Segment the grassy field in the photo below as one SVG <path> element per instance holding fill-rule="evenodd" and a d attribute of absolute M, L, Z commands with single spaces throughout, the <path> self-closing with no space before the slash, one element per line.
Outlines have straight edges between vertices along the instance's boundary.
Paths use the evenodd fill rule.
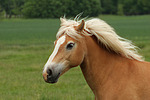
<path fill-rule="evenodd" d="M 53 49 L 53 40 L 55 40 L 55 36 L 57 31 L 59 27 L 59 19 L 13 19 L 7 20 L 9 19 L 5 19 L 0 22 L 0 100 L 90 100 L 94 99 L 94 95 L 93 95 L 84 78 L 79 67 L 70 70 L 59 79 L 58 83 L 54 84 L 55 85 L 45 83 L 42 77 L 42 73 L 43 67 L 47 60 Z M 123 16 L 122 17 L 118 16 L 98 16 L 102 19 L 109 23 L 113 27 L 114 27 L 117 33 L 123 37 L 133 41 L 136 45 L 140 47 L 141 50 L 139 52 L 144 56 L 146 61 L 150 61 L 150 15 L 145 16 L 133 16 L 129 17 Z"/>

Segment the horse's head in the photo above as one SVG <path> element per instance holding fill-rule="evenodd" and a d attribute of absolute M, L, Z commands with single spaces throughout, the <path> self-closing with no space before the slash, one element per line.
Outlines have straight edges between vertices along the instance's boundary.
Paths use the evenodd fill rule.
<path fill-rule="evenodd" d="M 101 46 L 101 48 L 105 48 L 108 52 L 113 51 L 113 53 L 115 53 L 127 58 L 131 59 L 135 59 L 141 61 L 141 57 L 143 56 L 138 55 L 137 51 L 134 45 L 130 44 L 132 43 L 123 38 L 117 35 L 111 26 L 110 26 L 105 22 L 99 19 L 92 19 L 85 22 L 82 19 L 82 22 L 80 23 L 76 21 L 72 20 L 68 20 L 61 18 L 61 26 L 57 34 L 57 39 L 55 42 L 55 46 L 54 50 L 49 59 L 45 65 L 43 72 L 43 76 L 45 81 L 49 83 L 53 83 L 57 82 L 58 79 L 60 75 L 61 75 L 66 71 L 72 67 L 74 67 L 80 65 L 86 57 L 88 55 L 89 57 L 89 49 L 93 49 L 90 51 L 92 52 L 96 49 L 90 48 L 94 45 L 91 45 L 91 39 L 94 39 L 96 42 L 97 40 L 97 45 Z"/>
<path fill-rule="evenodd" d="M 54 42 L 55 46 L 53 53 L 52 53 L 47 62 L 45 65 L 43 72 L 43 76 L 45 81 L 49 83 L 56 83 L 60 75 L 61 75 L 68 70 L 73 67 L 77 66 L 81 64 L 84 58 L 84 51 L 85 49 L 82 44 L 83 44 L 82 38 L 73 38 L 65 33 L 65 30 L 63 34 L 57 38 L 58 39 Z M 73 26 L 74 29 L 73 30 L 78 33 L 83 30 L 84 26 L 84 21 L 82 21 L 81 24 L 77 25 L 78 26 Z M 64 20 L 65 19 L 61 19 L 62 25 Z"/>

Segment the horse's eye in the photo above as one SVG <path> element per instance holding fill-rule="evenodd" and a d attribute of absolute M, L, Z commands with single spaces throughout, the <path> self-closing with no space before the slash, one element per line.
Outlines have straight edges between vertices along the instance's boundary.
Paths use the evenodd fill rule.
<path fill-rule="evenodd" d="M 67 45 L 66 49 L 69 50 L 71 50 L 73 48 L 74 44 L 75 43 L 71 43 L 67 44 Z"/>

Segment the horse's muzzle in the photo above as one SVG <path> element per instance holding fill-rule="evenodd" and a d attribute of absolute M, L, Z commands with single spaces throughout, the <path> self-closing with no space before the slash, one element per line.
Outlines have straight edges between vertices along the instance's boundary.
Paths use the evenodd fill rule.
<path fill-rule="evenodd" d="M 60 75 L 60 73 L 52 73 L 54 72 L 50 69 L 48 69 L 46 73 L 43 73 L 43 77 L 45 81 L 45 82 L 50 83 L 56 83 L 57 82 Z"/>

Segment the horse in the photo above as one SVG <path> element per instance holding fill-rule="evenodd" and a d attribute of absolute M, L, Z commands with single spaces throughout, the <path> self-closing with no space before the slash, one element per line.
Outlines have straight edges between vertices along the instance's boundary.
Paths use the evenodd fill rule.
<path fill-rule="evenodd" d="M 144 61 L 143 57 L 138 53 L 137 48 L 132 42 L 126 39 L 119 36 L 111 26 L 104 21 L 98 18 L 89 19 L 85 20 L 85 19 L 80 20 L 76 19 L 73 20 L 62 17 L 60 20 L 61 22 L 60 27 L 56 35 L 56 40 L 53 45 L 55 45 L 54 50 L 44 67 L 43 72 L 43 76 L 44 80 L 48 83 L 56 83 L 58 80 L 58 78 L 71 68 L 78 66 L 80 66 L 85 79 L 87 83 L 93 92 L 95 96 L 95 100 L 150 100 L 150 62 Z"/>

